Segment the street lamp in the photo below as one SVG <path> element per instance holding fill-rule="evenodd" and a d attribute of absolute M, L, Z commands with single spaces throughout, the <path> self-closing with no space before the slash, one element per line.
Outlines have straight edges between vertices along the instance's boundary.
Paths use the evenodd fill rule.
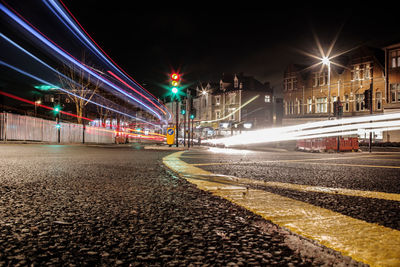
<path fill-rule="evenodd" d="M 323 57 L 322 60 L 322 64 L 326 65 L 328 69 L 328 120 L 330 120 L 331 114 L 331 90 L 330 77 L 331 69 L 330 65 L 330 61 L 328 57 Z"/>
<path fill-rule="evenodd" d="M 37 106 L 41 104 L 42 103 L 40 99 L 38 100 L 37 100 L 33 103 L 35 103 L 34 108 L 35 106 L 35 118 L 37 115 Z"/>

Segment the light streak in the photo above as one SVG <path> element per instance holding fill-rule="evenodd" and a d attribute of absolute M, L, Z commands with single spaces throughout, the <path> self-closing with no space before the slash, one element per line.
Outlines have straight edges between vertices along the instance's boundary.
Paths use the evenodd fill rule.
<path fill-rule="evenodd" d="M 54 111 L 59 112 L 66 115 L 71 116 L 78 118 L 81 118 L 88 121 L 92 121 L 94 120 L 85 117 L 76 115 L 68 112 L 63 111 L 58 108 L 55 108 L 51 107 L 41 104 L 36 103 L 36 102 L 25 99 L 2 91 L 0 91 L 0 94 L 14 99 L 17 100 L 30 104 L 35 106 L 44 108 L 50 110 Z"/>
<path fill-rule="evenodd" d="M 24 75 L 39 81 L 44 84 L 51 84 L 53 88 L 57 89 L 75 97 L 82 99 L 98 106 L 114 112 L 118 113 L 122 115 L 128 115 L 128 117 L 139 120 L 146 123 L 148 122 L 135 116 L 126 114 L 119 111 L 115 109 L 107 107 L 92 100 L 90 100 L 75 94 L 69 91 L 52 84 L 49 82 L 39 78 L 22 70 L 4 62 L 3 63 L 0 59 L 0 64 L 10 68 Z M 15 47 L 19 49 L 26 54 L 41 64 L 49 69 L 57 75 L 61 76 L 67 79 L 71 80 L 71 79 L 53 68 L 20 46 L 7 37 L 0 33 L 0 36 Z M 154 124 L 149 123 L 153 126 Z"/>
<path fill-rule="evenodd" d="M 161 128 L 160 126 L 144 120 L 134 116 L 114 109 L 95 102 L 91 100 L 82 97 L 78 95 L 74 94 L 69 91 L 59 87 L 49 82 L 39 78 L 22 70 L 8 64 L 2 61 L 0 61 L 0 65 L 2 65 L 10 68 L 26 76 L 36 80 L 42 83 L 50 85 L 57 89 L 74 96 L 84 100 L 101 107 L 128 117 L 134 119 L 141 121 L 144 123 L 155 126 L 156 127 Z"/>
<path fill-rule="evenodd" d="M 70 16 L 74 21 L 73 22 L 57 3 L 52 0 L 48 0 L 49 4 L 45 2 L 45 3 L 56 16 L 60 18 L 60 19 L 66 27 L 70 29 L 75 36 L 79 35 L 86 42 L 82 42 L 90 49 L 98 56 L 99 56 L 108 63 L 111 67 L 115 69 L 129 80 L 133 81 L 135 85 L 140 87 L 145 93 L 150 94 L 154 99 L 155 97 L 138 83 L 131 77 L 114 61 L 112 59 L 95 41 L 89 34 L 82 26 L 72 13 L 62 1 L 59 1 Z M 146 99 L 159 109 L 165 114 L 167 113 L 158 106 L 151 100 L 145 96 Z M 136 92 L 139 92 L 130 86 L 127 86 Z M 79 28 L 74 25 L 74 22 L 79 26 Z M 87 39 L 86 36 L 90 38 L 90 40 Z M 158 104 L 162 105 L 162 104 L 157 101 Z M 55 8 L 51 8 L 50 5 L 54 7 Z M 79 30 L 81 29 L 84 33 Z M 63 19 L 66 21 L 64 23 Z M 96 49 L 100 49 L 100 51 Z M 113 67 L 116 66 L 117 68 Z M 73 27 L 73 29 L 70 28 Z"/>
<path fill-rule="evenodd" d="M 239 107 L 229 114 L 219 119 L 207 121 L 202 121 L 199 123 L 209 123 L 223 120 L 227 118 L 244 107 L 259 97 L 259 95 L 258 95 L 254 97 L 249 100 Z"/>
<path fill-rule="evenodd" d="M 243 145 L 249 144 L 264 143 L 314 138 L 333 136 L 345 136 L 357 134 L 359 129 L 365 129 L 369 131 L 377 130 L 382 131 L 382 130 L 389 131 L 400 128 L 400 113 L 394 113 L 392 114 L 348 118 L 339 120 L 332 120 L 309 123 L 299 125 L 276 128 L 271 128 L 248 132 L 242 134 L 219 139 L 205 141 L 212 144 L 222 144 L 226 146 Z"/>
<path fill-rule="evenodd" d="M 110 74 L 115 78 L 126 86 L 134 91 L 146 99 L 151 103 L 157 108 L 161 110 L 165 115 L 166 113 L 166 112 L 160 108 L 160 107 L 155 104 L 148 98 L 144 95 L 139 92 L 124 81 L 115 74 L 113 72 L 109 71 L 106 71 Z"/>
<path fill-rule="evenodd" d="M 105 84 L 124 95 L 133 100 L 148 111 L 154 114 L 157 118 L 161 120 L 160 115 L 141 101 L 125 92 L 124 90 L 118 87 L 107 80 L 103 77 L 94 72 L 83 64 L 77 60 L 70 54 L 63 49 L 53 41 L 42 33 L 24 18 L 14 10 L 13 10 L 16 16 L 2 4 L 0 4 L 0 9 L 19 25 L 28 32 L 34 36 L 42 43 L 46 45 L 46 47 L 57 53 L 63 59 L 65 59 L 91 75 L 96 78 L 100 80 Z"/>

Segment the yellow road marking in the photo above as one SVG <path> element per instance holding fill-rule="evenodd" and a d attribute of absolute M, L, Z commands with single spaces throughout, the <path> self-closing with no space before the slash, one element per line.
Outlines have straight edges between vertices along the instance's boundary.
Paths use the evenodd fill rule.
<path fill-rule="evenodd" d="M 187 163 L 179 159 L 183 152 L 177 152 L 163 158 L 164 164 L 185 178 L 190 182 L 197 185 L 200 189 L 210 191 L 216 195 L 223 197 L 260 215 L 264 218 L 303 236 L 313 239 L 324 245 L 372 266 L 400 266 L 400 231 L 360 220 L 326 209 L 261 190 L 249 189 L 232 179 L 216 175 Z"/>
<path fill-rule="evenodd" d="M 324 187 L 316 186 L 305 185 L 285 183 L 278 182 L 264 181 L 242 178 L 237 178 L 236 181 L 245 184 L 252 184 L 266 186 L 277 187 L 281 188 L 307 192 L 313 192 L 340 195 L 355 196 L 359 197 L 372 198 L 387 200 L 396 201 L 400 201 L 400 194 L 371 191 L 355 190 L 351 189 L 337 188 Z"/>

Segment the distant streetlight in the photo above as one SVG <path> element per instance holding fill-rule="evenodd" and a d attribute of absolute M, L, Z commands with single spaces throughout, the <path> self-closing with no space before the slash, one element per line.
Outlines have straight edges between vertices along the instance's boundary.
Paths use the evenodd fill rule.
<path fill-rule="evenodd" d="M 37 115 L 37 106 L 41 104 L 42 103 L 40 99 L 38 100 L 37 100 L 33 103 L 35 103 L 34 108 L 35 106 L 35 118 Z"/>
<path fill-rule="evenodd" d="M 328 119 L 330 119 L 331 115 L 331 91 L 330 76 L 331 70 L 330 63 L 331 63 L 328 57 L 323 57 L 322 60 L 322 64 L 326 65 L 328 69 Z"/>

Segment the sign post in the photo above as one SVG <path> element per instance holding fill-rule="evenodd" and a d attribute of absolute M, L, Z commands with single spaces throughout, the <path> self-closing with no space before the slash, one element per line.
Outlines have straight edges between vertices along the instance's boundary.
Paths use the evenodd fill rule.
<path fill-rule="evenodd" d="M 167 128 L 167 143 L 170 147 L 171 146 L 174 144 L 175 136 L 175 127 L 170 127 L 172 128 Z"/>

